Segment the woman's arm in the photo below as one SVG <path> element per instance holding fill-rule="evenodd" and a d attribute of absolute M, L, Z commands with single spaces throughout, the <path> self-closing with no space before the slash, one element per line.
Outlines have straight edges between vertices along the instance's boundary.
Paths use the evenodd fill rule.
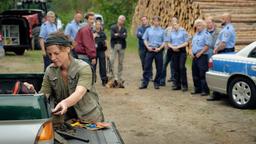
<path fill-rule="evenodd" d="M 57 104 L 56 107 L 51 111 L 56 115 L 64 115 L 62 114 L 66 113 L 67 109 L 72 106 L 76 104 L 78 101 L 82 99 L 82 97 L 86 94 L 87 90 L 84 86 L 77 86 L 75 91 L 68 97 Z"/>

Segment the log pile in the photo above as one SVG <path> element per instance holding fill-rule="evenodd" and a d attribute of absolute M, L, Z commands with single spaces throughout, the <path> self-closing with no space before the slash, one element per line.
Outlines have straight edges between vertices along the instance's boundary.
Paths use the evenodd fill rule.
<path fill-rule="evenodd" d="M 228 12 L 232 14 L 232 22 L 236 28 L 237 36 L 237 40 L 236 47 L 239 49 L 245 45 L 247 45 L 252 42 L 256 40 L 256 0 L 138 0 L 137 6 L 136 6 L 132 24 L 132 30 L 134 31 L 140 23 L 140 17 L 145 15 L 151 20 L 153 16 L 157 15 L 161 17 L 161 25 L 164 29 L 168 26 L 169 22 L 174 15 L 179 19 L 181 26 L 185 28 L 191 35 L 194 33 L 193 22 L 198 18 L 204 18 L 208 16 L 213 16 L 216 22 L 218 27 L 220 27 L 220 17 L 224 12 Z"/>

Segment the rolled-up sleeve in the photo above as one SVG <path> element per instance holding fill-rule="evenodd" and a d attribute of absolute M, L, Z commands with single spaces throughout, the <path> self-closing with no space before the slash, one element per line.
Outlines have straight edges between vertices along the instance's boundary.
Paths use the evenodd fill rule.
<path fill-rule="evenodd" d="M 40 30 L 39 37 L 44 39 L 44 41 L 47 37 L 47 33 L 45 24 L 44 26 L 43 24 L 40 28 Z"/>
<path fill-rule="evenodd" d="M 50 86 L 50 81 L 47 74 L 45 74 L 43 78 L 43 80 L 40 92 L 38 93 L 42 93 L 46 96 L 49 97 L 52 92 L 51 85 Z"/>
<path fill-rule="evenodd" d="M 86 88 L 86 89 L 90 89 L 92 84 L 92 71 L 90 66 L 88 66 L 90 65 L 86 66 L 79 71 L 79 75 L 78 84 L 76 85 L 81 86 L 82 86 Z"/>

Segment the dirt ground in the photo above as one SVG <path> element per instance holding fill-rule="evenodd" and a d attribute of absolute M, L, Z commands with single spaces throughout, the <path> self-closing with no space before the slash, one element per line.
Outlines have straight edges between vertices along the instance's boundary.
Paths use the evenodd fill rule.
<path fill-rule="evenodd" d="M 100 81 L 97 82 L 97 89 L 100 95 L 100 101 L 103 107 L 106 120 L 110 120 L 115 122 L 120 133 L 123 139 L 126 144 L 243 144 L 256 144 L 256 110 L 241 110 L 233 108 L 228 102 L 228 98 L 213 102 L 207 102 L 205 97 L 197 95 L 190 95 L 190 92 L 172 91 L 170 83 L 156 91 L 151 82 L 147 90 L 139 90 L 138 87 L 140 85 L 141 73 L 141 68 L 137 54 L 130 53 L 126 53 L 125 60 L 124 74 L 123 76 L 125 80 L 125 89 L 110 89 L 102 87 Z M 0 59 L 0 72 L 41 71 L 42 65 L 42 61 L 37 61 L 29 58 L 29 54 L 22 56 L 8 56 Z M 188 67 L 189 90 L 192 90 L 191 69 L 192 68 Z"/>

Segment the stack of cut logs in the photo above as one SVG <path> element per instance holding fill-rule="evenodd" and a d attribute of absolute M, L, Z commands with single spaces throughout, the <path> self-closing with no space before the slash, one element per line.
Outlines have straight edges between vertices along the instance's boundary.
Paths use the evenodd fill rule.
<path fill-rule="evenodd" d="M 138 0 L 138 1 L 133 18 L 132 29 L 134 31 L 140 23 L 140 16 L 147 16 L 150 20 L 153 16 L 157 15 L 161 17 L 161 26 L 165 28 L 167 27 L 172 17 L 174 16 L 178 17 L 181 26 L 185 28 L 190 34 L 194 34 L 193 22 L 198 18 L 204 18 L 208 16 L 213 16 L 216 22 L 218 27 L 220 27 L 220 16 L 225 12 L 229 12 L 232 16 L 232 21 L 235 27 L 237 35 L 237 39 L 236 48 L 240 49 L 242 47 L 256 40 L 256 0 Z"/>

